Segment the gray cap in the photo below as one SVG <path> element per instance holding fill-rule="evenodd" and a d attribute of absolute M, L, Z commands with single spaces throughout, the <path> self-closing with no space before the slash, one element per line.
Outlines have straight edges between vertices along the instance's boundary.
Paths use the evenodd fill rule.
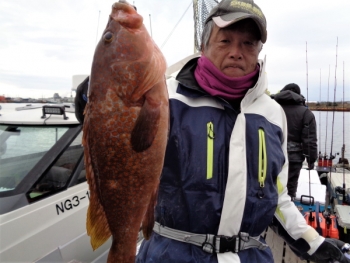
<path fill-rule="evenodd" d="M 253 19 L 256 23 L 259 29 L 261 37 L 261 41 L 265 44 L 267 37 L 266 24 L 266 20 L 264 15 L 258 5 L 255 4 L 253 0 L 222 0 L 219 4 L 212 9 L 205 23 L 212 19 L 218 27 L 223 28 L 241 20 L 249 18 Z"/>

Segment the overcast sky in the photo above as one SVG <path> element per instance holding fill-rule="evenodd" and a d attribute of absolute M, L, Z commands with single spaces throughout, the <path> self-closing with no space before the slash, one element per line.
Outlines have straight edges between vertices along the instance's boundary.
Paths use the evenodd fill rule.
<path fill-rule="evenodd" d="M 52 97 L 56 92 L 63 96 L 71 96 L 72 75 L 90 74 L 92 59 L 96 44 L 106 25 L 113 1 L 101 0 L 1 0 L 0 5 L 0 95 L 16 97 Z M 287 84 L 293 82 L 299 84 L 304 95 L 308 95 L 309 101 L 319 101 L 321 92 L 321 101 L 333 101 L 335 88 L 337 102 L 343 98 L 343 83 L 345 83 L 345 100 L 350 100 L 350 15 L 350 0 L 335 0 L 331 1 L 321 0 L 256 0 L 267 18 L 268 39 L 259 57 L 263 58 L 266 54 L 269 89 L 271 93 L 276 93 Z M 165 56 L 169 66 L 194 52 L 194 30 L 192 0 L 137 0 L 133 2 L 144 19 L 144 23 Z"/>

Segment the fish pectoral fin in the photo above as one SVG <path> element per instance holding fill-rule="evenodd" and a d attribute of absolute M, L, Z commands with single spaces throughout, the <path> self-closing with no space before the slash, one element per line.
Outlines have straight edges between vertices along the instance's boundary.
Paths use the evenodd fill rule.
<path fill-rule="evenodd" d="M 153 230 L 155 218 L 154 220 L 154 209 L 156 204 L 158 193 L 158 189 L 156 189 L 154 193 L 152 195 L 149 202 L 148 207 L 143 219 L 142 224 L 142 230 L 144 238 L 147 240 L 150 238 Z"/>
<path fill-rule="evenodd" d="M 131 133 L 131 145 L 133 150 L 137 152 L 142 152 L 146 150 L 151 146 L 156 135 L 158 130 L 160 118 L 160 108 L 159 104 L 152 103 L 151 101 L 146 99 L 141 109 L 138 117 L 135 123 L 135 125 Z"/>

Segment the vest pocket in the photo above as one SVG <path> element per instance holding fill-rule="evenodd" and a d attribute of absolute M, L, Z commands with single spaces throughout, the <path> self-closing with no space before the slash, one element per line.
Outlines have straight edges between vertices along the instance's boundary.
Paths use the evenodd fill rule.
<path fill-rule="evenodd" d="M 214 140 L 215 136 L 214 131 L 214 126 L 212 122 L 208 122 L 207 125 L 207 180 L 212 179 L 213 175 L 213 168 L 214 150 Z"/>

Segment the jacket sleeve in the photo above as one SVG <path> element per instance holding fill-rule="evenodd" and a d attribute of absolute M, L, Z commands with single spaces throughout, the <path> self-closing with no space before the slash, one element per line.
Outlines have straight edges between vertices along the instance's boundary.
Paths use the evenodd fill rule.
<path fill-rule="evenodd" d="M 303 151 L 304 154 L 307 159 L 308 164 L 313 163 L 316 161 L 317 157 L 317 134 L 316 121 L 314 115 L 310 110 L 306 110 L 306 111 L 303 118 L 302 139 Z"/>
<path fill-rule="evenodd" d="M 273 230 L 283 238 L 297 255 L 301 257 L 306 254 L 310 255 L 314 253 L 324 240 L 324 238 L 317 233 L 316 230 L 309 226 L 287 193 L 288 168 L 287 145 L 287 124 L 284 112 L 283 111 L 282 130 L 283 128 L 284 140 L 282 146 L 283 152 L 286 160 L 280 173 L 277 179 L 278 203 L 272 224 L 270 226 Z"/>

